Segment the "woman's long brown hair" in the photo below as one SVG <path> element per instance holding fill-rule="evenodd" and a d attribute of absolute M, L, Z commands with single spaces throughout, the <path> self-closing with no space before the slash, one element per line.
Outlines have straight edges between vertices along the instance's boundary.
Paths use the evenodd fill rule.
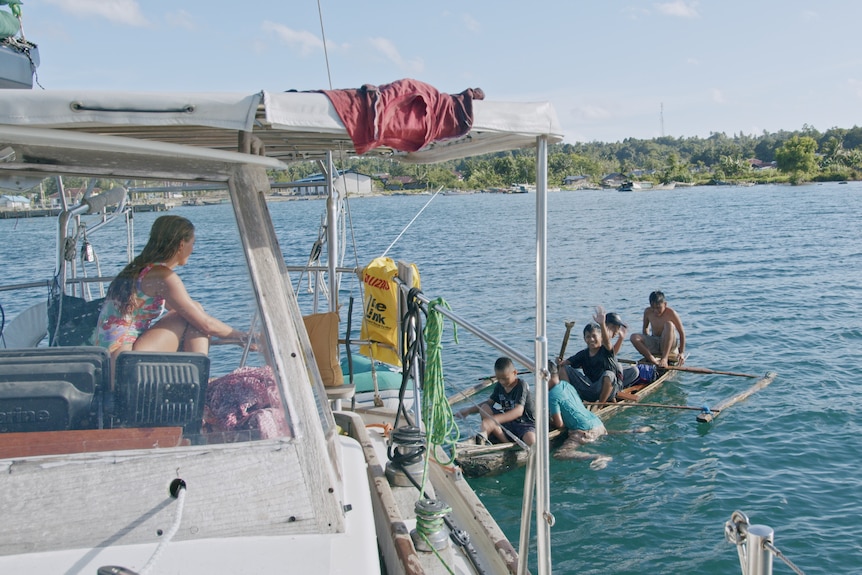
<path fill-rule="evenodd" d="M 150 264 L 164 262 L 173 257 L 179 249 L 182 241 L 191 241 L 194 236 L 194 225 L 185 217 L 170 215 L 164 215 L 156 219 L 152 226 L 148 242 L 139 255 L 132 260 L 113 281 L 110 285 L 106 297 L 115 301 L 123 316 L 131 313 L 135 307 L 135 288 L 138 276 L 143 268 Z"/>

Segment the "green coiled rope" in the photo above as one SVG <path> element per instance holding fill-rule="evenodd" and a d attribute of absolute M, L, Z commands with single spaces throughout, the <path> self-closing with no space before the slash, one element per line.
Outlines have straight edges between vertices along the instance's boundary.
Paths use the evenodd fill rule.
<path fill-rule="evenodd" d="M 432 452 L 436 461 L 444 465 L 451 465 L 455 459 L 455 445 L 460 438 L 459 430 L 445 392 L 445 384 L 443 372 L 441 338 L 442 338 L 444 317 L 436 308 L 440 306 L 451 309 L 441 297 L 429 302 L 428 307 L 427 322 L 423 332 L 426 344 L 423 399 L 422 404 L 422 419 L 425 427 L 428 446 L 426 457 L 426 474 L 428 458 Z M 447 461 L 439 461 L 437 445 L 444 448 L 450 447 L 451 458 Z M 453 324 L 454 339 L 457 344 L 457 326 Z M 423 477 L 423 488 L 425 482 Z"/>

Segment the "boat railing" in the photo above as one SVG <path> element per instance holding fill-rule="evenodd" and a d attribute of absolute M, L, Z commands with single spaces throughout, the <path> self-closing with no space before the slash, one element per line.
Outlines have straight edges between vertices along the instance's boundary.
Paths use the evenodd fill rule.
<path fill-rule="evenodd" d="M 770 526 L 755 524 L 750 524 L 748 517 L 742 511 L 734 511 L 730 519 L 725 524 L 725 537 L 727 541 L 736 545 L 743 575 L 773 575 L 773 557 L 780 558 L 796 575 L 804 575 L 804 573 L 774 545 L 774 531 Z"/>
<path fill-rule="evenodd" d="M 54 284 L 54 279 L 16 284 L 0 285 L 0 292 L 7 291 L 14 291 L 28 289 L 50 287 Z M 85 277 L 79 276 L 66 279 L 66 285 L 93 283 L 108 283 L 114 280 L 114 276 L 103 276 Z"/>
<path fill-rule="evenodd" d="M 289 265 L 285 268 L 290 272 L 326 272 L 330 271 L 327 266 L 313 265 L 301 266 Z M 359 272 L 361 268 L 353 267 L 336 267 L 336 273 L 348 273 L 355 274 Z"/>
<path fill-rule="evenodd" d="M 499 351 L 526 367 L 531 371 L 535 371 L 535 361 L 524 354 L 516 350 L 501 340 L 497 338 L 468 320 L 460 316 L 444 306 L 439 306 L 434 308 L 445 317 L 461 327 L 472 333 Z M 414 295 L 422 304 L 428 305 L 432 300 L 420 292 Z M 397 279 L 400 290 L 406 295 L 410 290 L 409 286 Z"/>

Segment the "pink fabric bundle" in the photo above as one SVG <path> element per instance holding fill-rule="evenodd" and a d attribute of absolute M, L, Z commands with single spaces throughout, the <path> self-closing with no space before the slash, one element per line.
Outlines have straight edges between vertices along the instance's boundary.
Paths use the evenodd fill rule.
<path fill-rule="evenodd" d="M 227 432 L 245 430 L 259 430 L 261 439 L 290 436 L 290 431 L 286 421 L 278 388 L 271 367 L 242 367 L 227 375 L 210 381 L 207 388 L 207 398 L 204 413 L 205 428 L 207 432 Z"/>

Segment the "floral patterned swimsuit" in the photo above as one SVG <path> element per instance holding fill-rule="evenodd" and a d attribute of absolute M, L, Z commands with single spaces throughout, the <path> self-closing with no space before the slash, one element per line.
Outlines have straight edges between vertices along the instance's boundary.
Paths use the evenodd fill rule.
<path fill-rule="evenodd" d="M 165 312 L 165 298 L 148 296 L 141 290 L 141 284 L 144 277 L 154 266 L 166 266 L 166 263 L 153 263 L 144 267 L 137 278 L 135 299 L 138 305 L 127 315 L 122 314 L 116 302 L 109 298 L 105 300 L 104 304 L 100 313 L 98 325 L 95 337 L 95 345 L 107 348 L 109 353 L 113 354 L 122 347 L 133 345 L 140 335 L 154 324 Z"/>

